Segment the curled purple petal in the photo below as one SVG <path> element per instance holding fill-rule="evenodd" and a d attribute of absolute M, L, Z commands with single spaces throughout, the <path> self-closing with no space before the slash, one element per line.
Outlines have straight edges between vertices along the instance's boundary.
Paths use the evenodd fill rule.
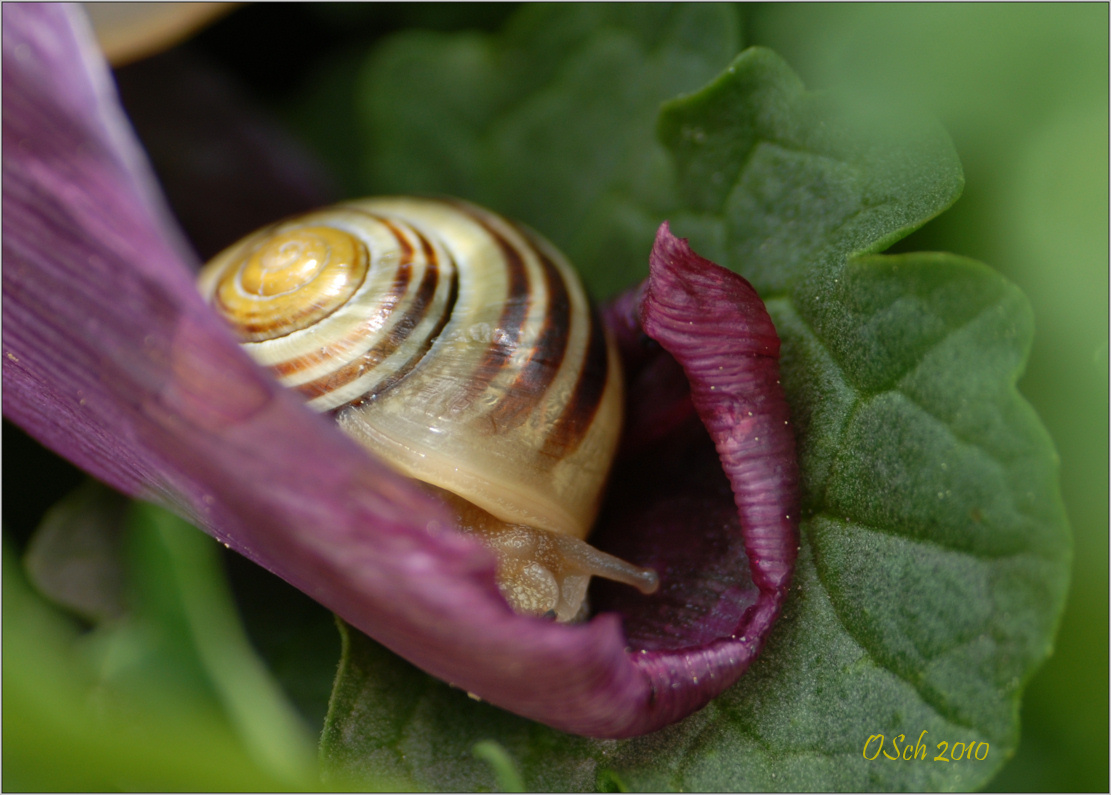
<path fill-rule="evenodd" d="M 787 587 L 796 557 L 798 467 L 789 410 L 779 378 L 778 361 L 780 342 L 770 317 L 754 288 L 743 278 L 693 253 L 686 241 L 673 237 L 667 223 L 661 225 L 651 257 L 651 279 L 641 307 L 644 329 L 682 364 L 690 383 L 693 403 L 713 440 L 734 492 L 757 587 L 774 591 Z"/>
<path fill-rule="evenodd" d="M 570 732 L 609 738 L 644 733 L 681 718 L 732 683 L 753 657 L 777 612 L 789 575 L 795 541 L 789 527 L 771 523 L 784 504 L 768 498 L 776 488 L 753 457 L 752 430 L 774 419 L 763 385 L 726 403 L 708 392 L 756 383 L 769 372 L 765 354 L 748 355 L 749 339 L 767 337 L 761 322 L 734 317 L 752 303 L 709 266 L 669 255 L 657 256 L 640 312 L 645 328 L 691 375 L 691 392 L 671 377 L 676 365 L 650 353 L 637 369 L 644 388 L 670 389 L 665 419 L 639 408 L 644 442 L 677 445 L 699 462 L 689 472 L 717 471 L 670 501 L 645 502 L 648 556 L 655 546 L 678 594 L 698 592 L 700 608 L 678 617 L 665 606 L 636 623 L 637 609 L 622 610 L 634 650 L 628 653 L 618 616 L 604 615 L 575 627 L 514 615 L 496 593 L 492 555 L 446 525 L 440 508 L 419 489 L 372 458 L 255 366 L 200 299 L 191 282 L 193 259 L 165 210 L 146 163 L 118 106 L 108 74 L 77 11 L 57 5 L 10 5 L 3 15 L 3 412 L 40 441 L 123 492 L 169 504 L 228 545 L 291 583 L 415 664 L 499 706 Z M 704 551 L 678 566 L 673 534 L 683 532 L 683 499 L 719 512 L 735 497 L 744 532 L 718 534 L 727 565 L 708 565 Z M 706 301 L 715 315 L 713 333 L 736 333 L 745 359 L 729 377 L 713 381 L 701 349 L 673 328 L 691 302 Z M 725 458 L 728 482 L 689 426 L 693 403 Z M 751 405 L 760 419 L 750 422 L 730 407 Z M 694 299 L 682 291 L 704 281 L 709 292 Z M 637 518 L 632 509 L 609 530 Z M 663 422 L 676 433 L 651 434 Z"/>
<path fill-rule="evenodd" d="M 701 706 L 735 682 L 762 647 L 785 598 L 797 549 L 797 465 L 785 398 L 778 379 L 778 338 L 762 302 L 744 279 L 696 255 L 663 224 L 653 249 L 649 282 L 609 307 L 606 315 L 626 356 L 631 402 L 653 402 L 657 415 L 669 415 L 672 430 L 665 440 L 634 420 L 649 411 L 632 406 L 627 455 L 618 465 L 601 532 L 614 553 L 658 570 L 662 588 L 650 606 L 633 605 L 627 594 L 607 586 L 600 588 L 598 607 L 622 612 L 635 663 L 648 675 L 655 695 L 647 719 L 661 726 Z M 652 391 L 638 397 L 637 386 L 655 382 L 668 368 L 680 365 L 685 373 L 690 395 L 673 393 L 660 402 Z M 684 422 L 682 407 L 690 402 L 702 423 Z M 644 333 L 660 347 L 637 345 L 637 316 Z"/>

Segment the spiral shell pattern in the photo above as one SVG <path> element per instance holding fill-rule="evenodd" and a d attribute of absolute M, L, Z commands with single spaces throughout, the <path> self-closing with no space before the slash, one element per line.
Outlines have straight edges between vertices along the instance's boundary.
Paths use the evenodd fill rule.
<path fill-rule="evenodd" d="M 501 520 L 584 539 L 595 515 L 621 427 L 622 389 L 618 359 L 575 274 L 558 251 L 534 233 L 478 207 L 458 201 L 393 197 L 353 201 L 272 225 L 237 243 L 210 262 L 200 277 L 201 291 L 236 330 L 250 354 L 287 385 L 300 391 L 315 410 L 333 412 L 345 431 L 407 474 L 462 497 Z"/>

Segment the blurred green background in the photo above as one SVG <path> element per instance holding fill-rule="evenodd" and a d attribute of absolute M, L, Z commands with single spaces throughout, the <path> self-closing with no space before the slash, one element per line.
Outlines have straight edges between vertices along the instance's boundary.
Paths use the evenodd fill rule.
<path fill-rule="evenodd" d="M 1054 655 L 1032 681 L 1022 705 L 1022 744 L 992 786 L 996 790 L 1051 791 L 1108 789 L 1108 5 L 1107 4 L 777 4 L 741 6 L 743 41 L 778 51 L 812 89 L 849 89 L 880 103 L 918 106 L 940 118 L 952 137 L 966 172 L 966 191 L 956 206 L 898 245 L 899 250 L 945 250 L 981 259 L 1018 284 L 1032 301 L 1036 319 L 1035 343 L 1021 389 L 1042 417 L 1060 453 L 1062 490 L 1075 537 L 1074 579 Z M 190 541 L 212 545 L 198 534 L 180 534 L 157 517 L 139 518 L 162 528 L 144 545 L 114 508 L 101 518 L 123 535 L 132 572 L 161 567 L 174 576 L 131 583 L 132 598 L 145 599 L 148 608 L 126 620 L 60 619 L 26 585 L 14 562 L 46 508 L 79 482 L 78 475 L 6 426 L 4 457 L 21 462 L 20 472 L 4 471 L 5 502 L 4 651 L 5 789 L 244 789 L 302 788 L 311 780 L 311 762 L 302 758 L 319 727 L 339 644 L 328 614 L 268 575 L 219 550 L 192 549 L 192 564 L 169 563 Z M 405 27 L 495 30 L 513 10 L 512 5 L 396 4 L 303 6 L 280 4 L 243 6 L 185 45 L 235 75 L 248 94 L 297 125 L 297 96 L 328 94 L 312 81 L 332 80 L 336 119 L 350 118 L 347 95 L 355 66 L 380 36 Z M 138 736 L 128 720 L 95 738 L 83 693 L 88 686 L 101 694 L 115 687 L 137 703 L 180 712 Z M 288 694 L 291 712 L 265 681 L 252 699 L 235 698 L 237 670 L 257 670 L 251 651 L 228 624 L 233 597 L 251 643 Z M 212 657 L 188 625 L 215 614 L 240 657 L 234 663 Z M 355 136 L 324 140 L 306 130 L 325 162 L 342 162 Z M 264 762 L 277 753 L 297 761 L 279 775 Z M 277 605 L 288 620 L 287 632 L 261 618 Z M 202 694 L 192 711 L 179 709 L 183 693 Z M 10 653 L 23 639 L 37 651 L 27 658 Z M 57 767 L 59 747 L 67 749 L 73 765 Z M 222 604 L 216 613 L 196 607 L 206 599 Z M 38 701 L 20 696 L 37 688 L 48 695 Z M 299 652 L 308 644 L 316 650 L 310 660 Z M 222 585 L 222 569 L 230 576 L 231 592 Z"/>

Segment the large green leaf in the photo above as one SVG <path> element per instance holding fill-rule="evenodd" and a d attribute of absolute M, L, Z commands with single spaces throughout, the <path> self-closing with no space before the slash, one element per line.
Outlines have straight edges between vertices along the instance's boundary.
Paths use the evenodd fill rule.
<path fill-rule="evenodd" d="M 1020 293 L 982 265 L 947 255 L 872 256 L 851 259 L 839 278 L 840 289 L 807 307 L 780 298 L 769 305 L 785 343 L 784 382 L 800 427 L 805 504 L 801 554 L 792 598 L 764 654 L 738 685 L 695 718 L 704 730 L 696 735 L 684 723 L 629 751 L 627 780 L 637 788 L 744 789 L 968 789 L 984 784 L 1017 744 L 1017 696 L 1035 666 L 1048 654 L 1064 591 L 1069 546 L 1055 485 L 1055 463 L 1045 433 L 1013 387 L 1031 337 L 1029 309 Z M 867 761 L 862 754 L 868 737 L 883 733 L 888 743 L 903 734 L 914 745 L 924 730 L 928 759 L 915 762 Z M 983 761 L 935 762 L 939 742 L 988 743 Z M 636 762 L 669 746 L 679 759 L 665 770 L 644 768 Z"/>
<path fill-rule="evenodd" d="M 599 221 L 637 235 L 669 214 L 697 250 L 748 276 L 766 298 L 783 340 L 782 374 L 798 434 L 804 505 L 800 559 L 791 597 L 764 653 L 736 686 L 701 712 L 648 738 L 601 742 L 569 737 L 491 708 L 424 676 L 351 631 L 326 726 L 323 758 L 335 776 L 376 770 L 406 777 L 419 786 L 452 789 L 490 788 L 507 778 L 472 753 L 481 741 L 495 740 L 532 789 L 964 789 L 983 785 L 1015 748 L 1018 698 L 1031 673 L 1049 653 L 1067 582 L 1070 542 L 1058 492 L 1053 446 L 1015 386 L 1031 343 L 1030 311 L 1020 292 L 986 267 L 952 255 L 914 254 L 886 257 L 874 254 L 945 209 L 961 191 L 960 169 L 947 138 L 935 124 L 808 94 L 782 61 L 768 51 L 749 50 L 703 90 L 666 104 L 657 128 L 670 156 L 660 160 L 655 144 L 619 158 L 660 165 L 621 183 L 625 213 L 603 206 Z M 560 40 L 563 18 L 550 9 L 529 9 L 505 34 L 518 58 L 535 51 L 538 65 L 509 98 L 491 54 L 510 51 L 496 38 L 409 37 L 392 41 L 366 74 L 372 82 L 405 71 L 410 99 L 374 85 L 368 107 L 392 126 L 371 157 L 372 173 L 391 190 L 456 192 L 524 218 L 562 244 L 609 254 L 612 235 L 568 222 L 583 211 L 567 186 L 581 178 L 581 197 L 598 197 L 598 168 L 578 172 L 561 142 L 577 137 L 575 108 L 588 82 L 552 80 L 598 58 L 595 45 Z M 538 129 L 561 106 L 562 135 L 528 137 L 529 147 L 511 145 L 523 128 L 520 108 L 538 108 L 523 117 Z M 922 738 L 924 759 L 892 762 L 880 753 L 875 735 L 884 735 L 884 750 Z M 610 95 L 607 116 L 637 124 L 641 119 Z M 985 758 L 950 762 L 956 742 Z M 425 108 L 432 96 L 449 99 L 447 115 Z M 595 288 L 616 277 L 614 267 L 591 276 Z M 402 168 L 427 149 L 424 167 Z M 609 130 L 629 147 L 638 137 Z M 657 79 L 649 69 L 625 81 Z M 618 266 L 625 277 L 643 266 Z M 579 262 L 605 261 L 579 252 Z"/>
<path fill-rule="evenodd" d="M 1074 535 L 1075 551 L 1069 598 L 1052 658 L 1037 674 L 1022 698 L 1023 737 L 1013 761 L 990 785 L 999 791 L 1105 790 L 1109 782 L 1108 733 L 1108 315 L 1108 5 L 1099 4 L 973 4 L 769 4 L 747 7 L 746 26 L 753 36 L 778 51 L 812 85 L 851 85 L 856 90 L 912 98 L 941 119 L 960 153 L 970 188 L 955 207 L 902 244 L 905 250 L 936 249 L 973 254 L 1017 283 L 1031 301 L 1037 332 L 1021 388 L 1050 432 L 1061 458 L 1061 491 Z"/>

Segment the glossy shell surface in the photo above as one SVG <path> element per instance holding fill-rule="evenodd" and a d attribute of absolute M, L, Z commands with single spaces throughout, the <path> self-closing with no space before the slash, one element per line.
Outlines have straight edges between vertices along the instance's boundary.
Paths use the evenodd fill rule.
<path fill-rule="evenodd" d="M 224 251 L 206 266 L 200 281 L 202 291 L 231 324 L 252 356 L 288 386 L 300 390 L 315 410 L 333 412 L 344 430 L 407 475 L 458 495 L 501 520 L 582 539 L 590 529 L 618 440 L 623 399 L 619 361 L 573 270 L 555 248 L 531 231 L 473 205 L 451 200 L 387 197 L 348 202 L 266 227 Z"/>

